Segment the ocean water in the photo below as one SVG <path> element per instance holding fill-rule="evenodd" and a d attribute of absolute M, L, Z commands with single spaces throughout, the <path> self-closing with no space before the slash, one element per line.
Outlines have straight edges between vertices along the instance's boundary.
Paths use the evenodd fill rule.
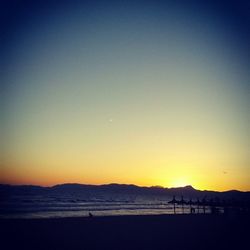
<path fill-rule="evenodd" d="M 174 214 L 174 209 L 173 204 L 168 203 L 173 197 L 138 196 L 120 195 L 110 195 L 88 196 L 64 195 L 26 195 L 24 196 L 12 196 L 5 199 L 1 199 L 0 204 L 0 218 L 45 218 L 68 217 L 82 217 L 89 216 L 89 212 L 96 216 L 105 216 L 128 215 L 138 215 L 161 214 Z M 188 205 L 180 206 L 182 205 L 176 205 L 175 213 L 179 214 L 186 213 L 190 213 L 190 206 Z M 195 205 L 194 207 L 196 213 L 202 213 L 204 212 L 203 208 L 198 209 Z M 210 212 L 208 207 L 206 207 L 206 213 Z"/>

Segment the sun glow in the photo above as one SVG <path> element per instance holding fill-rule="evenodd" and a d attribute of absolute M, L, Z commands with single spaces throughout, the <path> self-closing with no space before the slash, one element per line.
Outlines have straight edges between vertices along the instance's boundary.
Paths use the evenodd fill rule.
<path fill-rule="evenodd" d="M 171 182 L 170 187 L 184 187 L 188 185 L 192 185 L 191 184 L 186 177 L 181 177 L 176 179 L 175 179 Z"/>

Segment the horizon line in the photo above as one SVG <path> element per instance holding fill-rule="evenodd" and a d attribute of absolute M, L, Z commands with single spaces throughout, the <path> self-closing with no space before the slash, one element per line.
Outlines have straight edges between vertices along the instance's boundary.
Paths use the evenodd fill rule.
<path fill-rule="evenodd" d="M 139 185 L 130 183 L 119 183 L 113 182 L 109 183 L 97 184 L 79 183 L 75 182 L 67 182 L 63 183 L 60 183 L 52 185 L 47 185 L 49 186 L 44 185 L 28 184 L 16 184 L 4 183 L 0 183 L 0 185 L 19 186 L 33 186 L 47 188 L 51 188 L 56 186 L 65 185 L 82 185 L 95 186 L 114 185 L 118 185 L 135 186 L 141 188 L 154 188 L 156 187 L 164 189 L 173 189 L 190 187 L 196 190 L 197 191 L 203 191 L 222 192 L 236 191 L 241 192 L 250 192 L 250 190 L 244 190 L 246 191 L 235 189 L 230 189 L 221 191 L 208 189 L 196 189 L 193 185 L 189 184 L 184 186 L 172 187 L 165 187 L 160 185 L 144 186 Z"/>

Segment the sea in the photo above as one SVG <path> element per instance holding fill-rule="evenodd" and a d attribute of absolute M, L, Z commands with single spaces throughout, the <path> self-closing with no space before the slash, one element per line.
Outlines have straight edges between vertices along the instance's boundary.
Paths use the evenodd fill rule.
<path fill-rule="evenodd" d="M 0 218 L 51 218 L 74 217 L 85 217 L 90 216 L 90 212 L 94 216 L 107 216 L 130 215 L 143 215 L 176 214 L 190 213 L 191 207 L 188 205 L 175 205 L 175 210 L 173 204 L 169 203 L 172 197 L 162 196 L 126 195 L 100 195 L 96 196 L 62 195 L 51 195 L 17 195 L 8 197 L 4 199 L 0 199 Z M 193 206 L 195 213 L 210 213 L 209 207 L 199 207 Z"/>

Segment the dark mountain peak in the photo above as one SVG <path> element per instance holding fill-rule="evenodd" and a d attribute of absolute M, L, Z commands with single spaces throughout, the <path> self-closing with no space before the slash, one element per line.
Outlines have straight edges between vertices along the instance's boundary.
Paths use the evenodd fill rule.
<path fill-rule="evenodd" d="M 51 189 L 57 189 L 68 190 L 77 189 L 92 188 L 96 187 L 96 185 L 81 184 L 77 183 L 67 183 L 63 184 L 59 184 L 51 187 Z"/>
<path fill-rule="evenodd" d="M 227 190 L 229 191 L 225 191 L 223 192 L 227 192 L 230 193 L 228 192 L 234 193 L 238 193 L 243 192 L 245 191 L 232 190 Z"/>
<path fill-rule="evenodd" d="M 184 187 L 183 188 L 191 190 L 197 190 L 194 188 L 192 187 L 194 186 L 188 185 Z"/>
<path fill-rule="evenodd" d="M 62 183 L 64 184 L 59 184 L 52 186 L 52 188 L 65 187 L 75 187 L 84 186 L 84 184 L 72 183 Z"/>
<path fill-rule="evenodd" d="M 124 184 L 112 183 L 110 184 L 106 184 L 98 186 L 100 189 L 112 191 L 120 191 L 124 192 L 129 191 L 134 191 L 139 189 L 142 188 L 132 184 Z"/>
<path fill-rule="evenodd" d="M 164 187 L 159 185 L 154 185 L 156 186 L 152 186 L 149 188 L 160 189 L 164 189 Z"/>
<path fill-rule="evenodd" d="M 188 186 L 178 187 L 173 187 L 168 189 L 173 190 L 179 190 L 194 191 L 200 191 L 198 190 L 197 190 L 190 185 L 186 185 Z"/>
<path fill-rule="evenodd" d="M 103 186 L 118 187 L 139 187 L 133 184 L 121 184 L 115 183 L 111 183 L 109 184 L 104 184 L 99 186 Z"/>

